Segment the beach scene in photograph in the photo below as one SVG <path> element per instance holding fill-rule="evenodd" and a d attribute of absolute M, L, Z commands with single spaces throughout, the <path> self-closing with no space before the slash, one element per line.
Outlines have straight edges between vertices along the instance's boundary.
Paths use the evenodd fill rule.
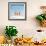
<path fill-rule="evenodd" d="M 23 3 L 9 3 L 9 18 L 12 19 L 25 19 L 25 4 Z"/>

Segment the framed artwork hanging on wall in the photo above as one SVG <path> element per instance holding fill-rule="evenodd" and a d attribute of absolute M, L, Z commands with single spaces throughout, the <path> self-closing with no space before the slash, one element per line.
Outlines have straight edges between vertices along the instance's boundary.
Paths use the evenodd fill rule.
<path fill-rule="evenodd" d="M 26 20 L 26 2 L 8 2 L 8 20 Z"/>

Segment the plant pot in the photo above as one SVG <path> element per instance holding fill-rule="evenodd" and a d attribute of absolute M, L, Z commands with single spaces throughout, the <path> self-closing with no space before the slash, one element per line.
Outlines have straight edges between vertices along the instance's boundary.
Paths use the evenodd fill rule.
<path fill-rule="evenodd" d="M 46 27 L 46 20 L 43 20 L 41 23 L 42 28 L 43 27 Z"/>
<path fill-rule="evenodd" d="M 12 36 L 12 38 L 11 39 L 13 44 L 14 44 L 14 40 L 18 37 L 16 36 Z"/>

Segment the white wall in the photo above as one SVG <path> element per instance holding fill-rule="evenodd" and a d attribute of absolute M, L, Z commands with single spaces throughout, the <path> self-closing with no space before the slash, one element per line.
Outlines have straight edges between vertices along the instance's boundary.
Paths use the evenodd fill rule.
<path fill-rule="evenodd" d="M 21 34 L 25 35 L 25 36 L 31 36 L 31 32 L 35 32 L 36 31 L 36 29 L 42 29 L 42 27 L 39 26 L 39 24 L 36 21 L 35 17 L 36 15 L 41 13 L 40 8 L 39 8 L 41 5 L 46 5 L 46 0 L 0 0 L 0 32 L 1 34 L 4 33 L 4 29 L 6 25 L 15 25 L 17 28 L 19 32 L 18 35 L 21 36 Z M 16 21 L 14 20 L 14 21 L 10 21 L 10 20 L 8 20 L 8 2 L 12 2 L 13 1 L 13 2 L 27 2 L 27 20 L 26 21 Z M 44 29 L 44 28 L 43 28 Z M 46 29 L 45 30 L 46 30 Z M 2 33 L 1 32 L 2 32 Z"/>

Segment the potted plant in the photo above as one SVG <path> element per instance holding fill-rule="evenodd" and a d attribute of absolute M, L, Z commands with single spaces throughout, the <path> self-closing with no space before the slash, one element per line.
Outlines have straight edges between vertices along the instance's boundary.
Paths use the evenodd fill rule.
<path fill-rule="evenodd" d="M 5 30 L 5 34 L 8 38 L 8 42 L 10 42 L 12 37 L 13 36 L 17 36 L 18 31 L 17 30 L 15 26 L 6 26 Z"/>
<path fill-rule="evenodd" d="M 39 20 L 39 21 L 41 25 L 41 26 L 46 27 L 46 14 L 42 14 L 35 17 L 37 18 L 35 19 Z"/>
<path fill-rule="evenodd" d="M 42 14 L 41 14 L 37 16 L 36 17 L 37 21 L 38 19 L 39 21 L 41 25 L 41 26 L 46 27 L 46 6 L 40 6 L 41 11 L 42 9 Z"/>

